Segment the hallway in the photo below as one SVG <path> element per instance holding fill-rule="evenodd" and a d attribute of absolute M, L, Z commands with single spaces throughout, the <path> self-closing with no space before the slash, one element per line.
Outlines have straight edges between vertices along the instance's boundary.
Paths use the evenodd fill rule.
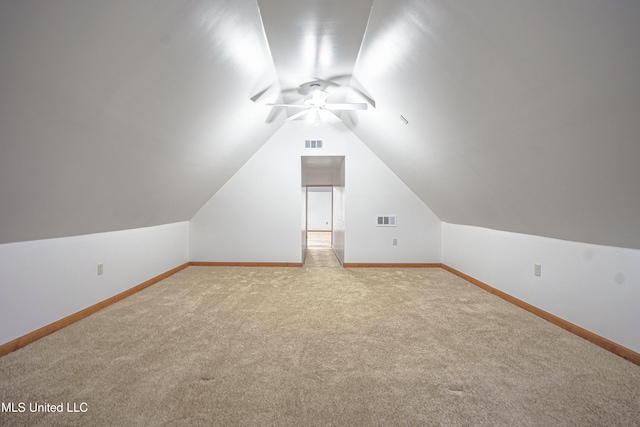
<path fill-rule="evenodd" d="M 331 246 L 331 232 L 307 232 L 307 250 L 304 265 L 304 267 L 342 268 Z"/>

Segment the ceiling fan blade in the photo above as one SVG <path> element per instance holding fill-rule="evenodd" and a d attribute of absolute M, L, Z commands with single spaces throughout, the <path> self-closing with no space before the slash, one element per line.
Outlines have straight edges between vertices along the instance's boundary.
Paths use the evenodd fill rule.
<path fill-rule="evenodd" d="M 266 124 L 272 123 L 283 109 L 282 107 L 275 107 L 273 108 L 272 108 L 265 122 Z"/>
<path fill-rule="evenodd" d="M 251 101 L 255 103 L 256 102 L 274 85 L 270 85 L 268 86 L 257 93 L 251 97 L 250 98 Z"/>
<path fill-rule="evenodd" d="M 269 103 L 265 105 L 267 105 L 277 107 L 285 107 L 290 108 L 288 107 L 295 108 L 310 108 L 306 105 L 294 104 L 277 104 Z"/>
<path fill-rule="evenodd" d="M 357 88 L 352 88 L 352 89 L 364 98 L 368 103 L 372 105 L 373 108 L 376 108 L 376 103 L 374 99 L 369 96 L 364 92 L 361 90 Z"/>
<path fill-rule="evenodd" d="M 285 121 L 291 121 L 303 116 L 307 114 L 307 113 L 312 110 L 308 110 L 308 109 L 304 111 L 296 114 L 286 119 Z"/>
<path fill-rule="evenodd" d="M 369 106 L 365 103 L 334 103 L 332 104 L 328 104 L 324 105 L 325 110 L 326 109 L 333 110 L 366 110 Z"/>
<path fill-rule="evenodd" d="M 352 77 L 350 83 L 350 88 L 364 98 L 366 102 L 367 102 L 374 108 L 376 108 L 376 104 L 375 100 L 364 88 L 357 78 Z"/>

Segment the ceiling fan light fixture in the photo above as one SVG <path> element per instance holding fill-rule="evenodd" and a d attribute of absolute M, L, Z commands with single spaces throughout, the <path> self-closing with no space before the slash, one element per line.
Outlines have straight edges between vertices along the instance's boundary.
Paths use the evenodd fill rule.
<path fill-rule="evenodd" d="M 306 98 L 303 104 L 266 104 L 274 107 L 299 108 L 306 110 L 287 118 L 286 121 L 291 121 L 306 115 L 308 119 L 317 125 L 322 121 L 321 113 L 325 111 L 334 115 L 336 111 L 342 111 L 346 110 L 350 111 L 367 109 L 367 104 L 363 103 L 327 103 L 327 99 L 330 94 L 326 91 L 318 89 L 313 89 L 313 93 Z M 321 86 L 321 84 L 313 82 L 309 87 L 312 88 L 316 85 Z"/>

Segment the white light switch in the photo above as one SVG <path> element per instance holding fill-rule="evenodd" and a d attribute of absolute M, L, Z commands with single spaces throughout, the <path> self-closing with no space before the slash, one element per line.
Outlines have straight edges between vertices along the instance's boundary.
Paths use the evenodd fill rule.
<path fill-rule="evenodd" d="M 103 264 L 101 263 L 97 265 L 97 273 L 98 275 L 102 275 L 103 273 Z"/>
<path fill-rule="evenodd" d="M 539 264 L 534 264 L 534 275 L 538 277 L 542 276 L 541 275 L 541 265 Z"/>

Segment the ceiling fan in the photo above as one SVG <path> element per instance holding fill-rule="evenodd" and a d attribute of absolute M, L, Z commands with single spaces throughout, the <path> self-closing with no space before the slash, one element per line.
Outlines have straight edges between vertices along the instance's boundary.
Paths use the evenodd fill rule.
<path fill-rule="evenodd" d="M 271 103 L 266 105 L 277 107 L 298 108 L 304 109 L 305 110 L 286 119 L 286 121 L 294 120 L 306 115 L 314 115 L 317 123 L 319 120 L 321 110 L 327 110 L 335 115 L 334 111 L 343 111 L 366 110 L 369 106 L 365 103 L 327 103 L 327 99 L 330 94 L 323 90 L 323 85 L 318 82 L 309 83 L 309 88 L 313 93 L 305 99 L 304 104 L 275 104 Z"/>

